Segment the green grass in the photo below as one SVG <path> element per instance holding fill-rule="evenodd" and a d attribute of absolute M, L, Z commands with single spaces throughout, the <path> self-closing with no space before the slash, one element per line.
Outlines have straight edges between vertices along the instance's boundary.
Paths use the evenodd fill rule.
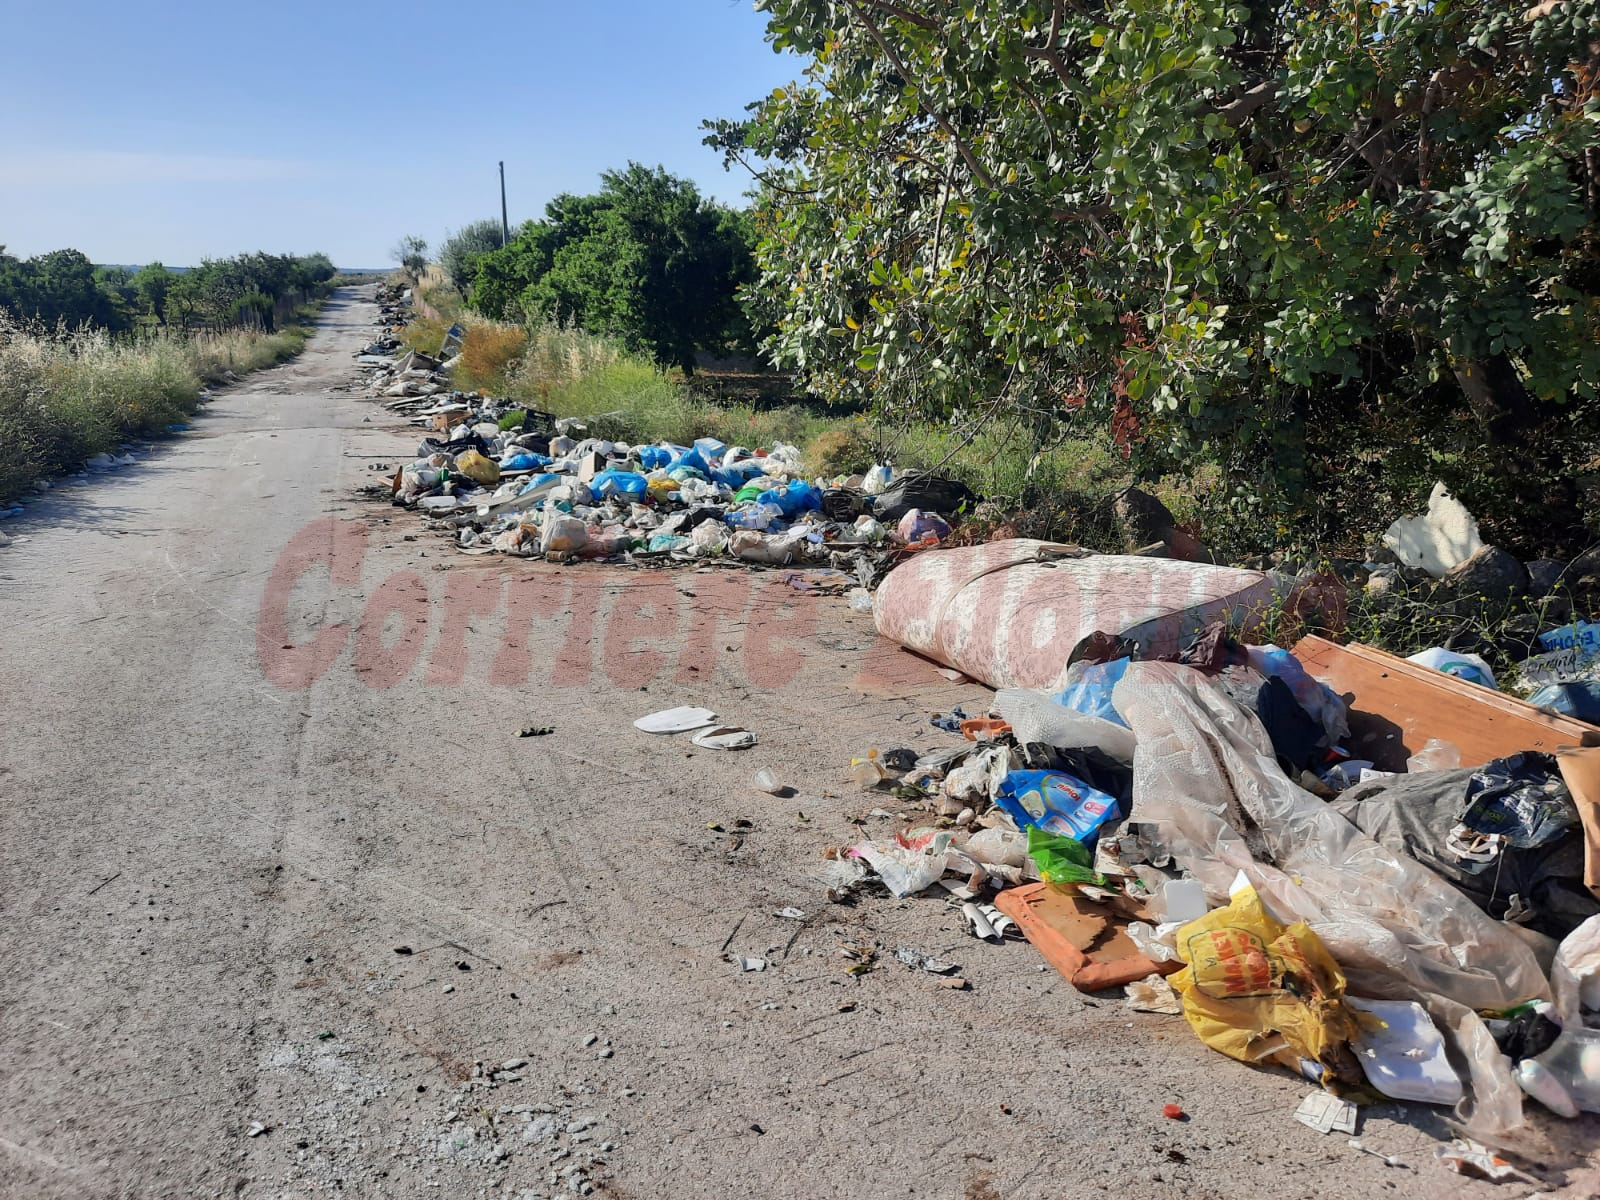
<path fill-rule="evenodd" d="M 0 503 L 24 494 L 34 481 L 78 468 L 87 458 L 187 420 L 198 407 L 202 386 L 283 362 L 301 350 L 310 334 L 309 328 L 296 325 L 271 334 L 248 330 L 196 333 L 154 332 L 131 338 L 114 338 L 102 331 L 52 332 L 10 324 L 0 317 Z M 314 310 L 301 310 L 304 319 Z"/>

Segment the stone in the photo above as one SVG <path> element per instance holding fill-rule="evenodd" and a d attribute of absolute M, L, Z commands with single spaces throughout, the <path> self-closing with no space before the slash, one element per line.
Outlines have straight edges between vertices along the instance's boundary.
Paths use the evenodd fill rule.
<path fill-rule="evenodd" d="M 1127 551 L 1133 552 L 1159 542 L 1165 544 L 1171 531 L 1176 528 L 1177 522 L 1170 510 L 1157 498 L 1131 485 L 1115 493 L 1112 504 L 1114 516 L 1120 529 Z"/>
<path fill-rule="evenodd" d="M 1529 593 L 1536 598 L 1543 597 L 1555 588 L 1567 569 L 1568 564 L 1559 560 L 1542 558 L 1526 562 L 1525 567 L 1529 577 Z"/>
<path fill-rule="evenodd" d="M 1468 560 L 1484 546 L 1476 521 L 1441 481 L 1434 486 L 1425 515 L 1396 520 L 1383 536 L 1383 543 L 1407 566 L 1425 569 L 1434 578 L 1441 578 L 1452 569 Z"/>
<path fill-rule="evenodd" d="M 1568 586 L 1593 586 L 1600 583 L 1600 544 L 1586 550 L 1571 561 L 1563 575 L 1562 582 Z"/>
<path fill-rule="evenodd" d="M 1463 595 L 1481 596 L 1493 600 L 1506 600 L 1523 593 L 1528 589 L 1529 576 L 1521 562 L 1509 553 L 1494 546 L 1485 545 L 1446 573 L 1441 579 L 1443 584 Z"/>

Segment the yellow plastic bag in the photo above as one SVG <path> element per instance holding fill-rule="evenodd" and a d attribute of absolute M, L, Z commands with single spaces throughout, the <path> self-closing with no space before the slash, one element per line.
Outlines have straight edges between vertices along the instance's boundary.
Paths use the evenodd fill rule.
<path fill-rule="evenodd" d="M 484 486 L 490 486 L 499 482 L 500 472 L 498 464 L 476 451 L 469 449 L 456 456 L 453 470 Z"/>
<path fill-rule="evenodd" d="M 1357 1015 L 1342 1002 L 1346 979 L 1319 939 L 1303 921 L 1285 928 L 1268 913 L 1254 890 L 1248 888 L 1237 893 L 1229 905 L 1183 926 L 1177 933 L 1177 950 L 1186 967 L 1169 979 L 1182 998 L 1185 1017 L 1203 1042 L 1229 1056 L 1247 1063 L 1275 1062 L 1297 1071 L 1302 1058 L 1322 1064 L 1324 1086 L 1361 1087 L 1365 1078 L 1348 1043 L 1360 1030 Z"/>

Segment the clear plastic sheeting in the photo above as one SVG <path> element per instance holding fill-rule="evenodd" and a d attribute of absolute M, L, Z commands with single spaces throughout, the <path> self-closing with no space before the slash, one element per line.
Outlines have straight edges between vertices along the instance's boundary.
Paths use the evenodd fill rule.
<path fill-rule="evenodd" d="M 1171 855 L 1221 904 L 1236 873 L 1242 871 L 1281 919 L 1306 919 L 1351 976 L 1352 988 L 1379 998 L 1409 998 L 1412 992 L 1437 993 L 1474 1009 L 1501 1009 L 1550 993 L 1532 952 L 1521 939 L 1473 906 L 1425 867 L 1380 845 L 1282 774 L 1260 721 L 1191 668 L 1162 663 L 1133 664 L 1115 690 L 1115 703 L 1136 734 L 1133 821 L 1156 823 Z"/>
<path fill-rule="evenodd" d="M 1485 1133 L 1520 1123 L 1514 1080 L 1474 1010 L 1505 1008 L 1535 998 L 1549 998 L 1549 987 L 1532 951 L 1516 934 L 1483 913 L 1425 867 L 1380 845 L 1281 773 L 1261 722 L 1192 668 L 1162 663 L 1132 664 L 1113 695 L 1117 709 L 1129 722 L 1139 743 L 1134 765 L 1134 821 L 1156 823 L 1163 847 L 1221 903 L 1237 873 L 1243 873 L 1281 921 L 1306 920 L 1346 971 L 1352 990 L 1371 997 L 1421 1000 L 1452 1041 L 1452 1061 L 1471 1081 L 1474 1097 L 1469 1127 Z"/>

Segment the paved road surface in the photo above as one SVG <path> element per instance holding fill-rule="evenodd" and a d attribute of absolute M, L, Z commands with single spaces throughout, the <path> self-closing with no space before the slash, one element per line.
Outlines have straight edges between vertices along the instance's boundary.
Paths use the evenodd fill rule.
<path fill-rule="evenodd" d="M 343 293 L 302 358 L 217 397 L 189 434 L 143 455 L 138 466 L 57 491 L 9 529 L 30 536 L 0 556 L 0 1195 L 11 1197 L 548 1196 L 593 1186 L 601 1196 L 1245 1197 L 1492 1194 L 1487 1184 L 1461 1186 L 1430 1161 L 1438 1116 L 1388 1106 L 1367 1117 L 1367 1142 L 1409 1164 L 1394 1170 L 1291 1122 L 1304 1086 L 1206 1051 L 1179 1021 L 1079 996 L 1023 945 L 979 946 L 935 900 L 829 905 L 817 880 L 823 848 L 890 824 L 840 778 L 852 748 L 934 742 L 926 714 L 972 696 L 875 640 L 868 618 L 786 588 L 778 576 L 554 567 L 455 556 L 407 514 L 353 497 L 415 441 L 351 392 L 351 353 L 372 331 L 373 304 Z M 701 701 L 761 736 L 757 751 L 719 755 L 632 730 L 641 713 Z M 901 944 L 960 962 L 974 990 L 959 992 L 891 960 Z M 858 981 L 845 973 L 840 945 L 876 943 L 890 960 Z M 774 799 L 748 785 L 759 765 L 776 767 L 798 794 Z M 735 954 L 768 959 L 765 971 L 740 971 Z M 1161 1118 L 1169 1101 L 1191 1114 L 1184 1124 Z"/>

